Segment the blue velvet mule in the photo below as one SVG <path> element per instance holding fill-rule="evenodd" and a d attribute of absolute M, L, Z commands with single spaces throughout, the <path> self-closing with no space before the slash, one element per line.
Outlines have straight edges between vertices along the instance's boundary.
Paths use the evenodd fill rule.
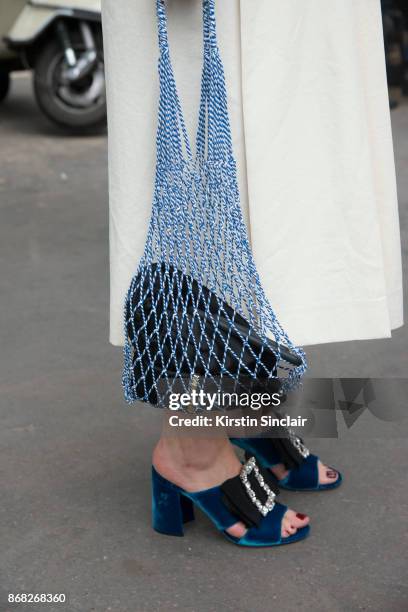
<path fill-rule="evenodd" d="M 253 547 L 266 547 L 292 543 L 304 539 L 309 533 L 309 526 L 299 528 L 296 533 L 287 537 L 281 537 L 281 523 L 287 507 L 274 501 L 278 490 L 275 479 L 270 477 L 268 471 L 257 466 L 255 458 L 251 457 L 243 466 L 240 475 L 225 481 L 222 485 L 194 493 L 188 492 L 168 481 L 152 467 L 152 504 L 153 526 L 156 531 L 167 535 L 184 536 L 183 524 L 194 520 L 194 505 L 201 509 L 212 521 L 218 530 L 230 541 L 240 546 Z M 226 530 L 240 520 L 248 527 L 246 532 L 242 538 L 233 537 Z"/>
<path fill-rule="evenodd" d="M 237 446 L 245 450 L 246 456 L 254 455 L 263 468 L 270 468 L 277 464 L 282 463 L 286 464 L 289 470 L 288 474 L 284 479 L 278 480 L 279 488 L 288 490 L 307 491 L 322 491 L 336 488 L 342 483 L 342 475 L 336 470 L 338 476 L 337 480 L 331 483 L 323 484 L 319 484 L 318 479 L 318 457 L 310 453 L 303 443 L 301 439 L 293 435 L 284 441 L 272 438 L 231 438 L 230 441 Z M 292 445 L 291 452 L 288 453 L 288 449 Z"/>

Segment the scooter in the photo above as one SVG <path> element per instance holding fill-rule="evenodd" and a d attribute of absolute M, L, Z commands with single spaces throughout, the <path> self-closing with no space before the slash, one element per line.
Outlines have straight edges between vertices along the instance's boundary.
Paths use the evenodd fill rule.
<path fill-rule="evenodd" d="M 35 97 L 40 108 L 49 119 L 66 128 L 85 128 L 96 127 L 106 122 L 106 101 L 100 0 L 72 0 L 65 2 L 54 0 L 0 0 L 0 102 L 7 96 L 10 85 L 10 73 L 19 70 L 32 70 Z"/>

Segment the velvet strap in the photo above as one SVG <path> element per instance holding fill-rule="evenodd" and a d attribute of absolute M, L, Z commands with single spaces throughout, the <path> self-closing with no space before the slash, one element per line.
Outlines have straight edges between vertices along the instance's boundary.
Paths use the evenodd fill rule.
<path fill-rule="evenodd" d="M 184 494 L 188 497 L 209 516 L 219 531 L 225 531 L 233 525 L 238 522 L 239 518 L 226 506 L 223 500 L 223 494 L 220 486 L 198 492 Z"/>
<path fill-rule="evenodd" d="M 265 541 L 269 541 L 277 544 L 282 541 L 281 533 L 282 525 L 282 520 L 287 510 L 288 507 L 277 502 L 274 507 L 261 522 L 260 526 L 256 529 L 248 529 L 245 535 L 239 541 L 240 545 L 253 546 L 262 546 Z"/>
<path fill-rule="evenodd" d="M 289 474 L 284 481 L 284 484 L 294 489 L 314 489 L 318 487 L 318 468 L 317 464 L 318 460 L 317 456 L 310 454 L 307 458 L 303 459 L 301 465 L 290 470 Z"/>

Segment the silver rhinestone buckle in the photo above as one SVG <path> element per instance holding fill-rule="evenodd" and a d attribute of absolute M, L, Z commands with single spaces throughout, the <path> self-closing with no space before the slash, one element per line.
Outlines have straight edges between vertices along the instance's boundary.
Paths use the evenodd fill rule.
<path fill-rule="evenodd" d="M 251 457 L 242 467 L 240 474 L 241 480 L 249 497 L 262 515 L 265 516 L 272 510 L 275 504 L 275 494 L 266 483 L 256 464 L 255 457 Z M 251 486 L 248 477 L 253 471 L 255 476 L 255 477 L 261 487 L 267 495 L 267 499 L 264 505 L 257 497 Z"/>
<path fill-rule="evenodd" d="M 289 429 L 288 428 L 289 439 L 292 444 L 296 449 L 302 456 L 305 460 L 310 454 L 310 453 L 309 449 L 305 446 L 299 437 L 295 434 L 293 430 Z"/>

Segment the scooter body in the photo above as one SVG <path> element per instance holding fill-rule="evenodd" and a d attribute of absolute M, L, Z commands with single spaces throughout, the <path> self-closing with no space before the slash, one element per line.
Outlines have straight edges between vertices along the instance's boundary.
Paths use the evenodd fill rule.
<path fill-rule="evenodd" d="M 63 126 L 72 128 L 91 127 L 106 122 L 106 106 L 100 0 L 70 0 L 66 2 L 55 0 L 0 0 L 0 100 L 7 95 L 9 83 L 9 73 L 16 70 L 31 69 L 34 75 L 34 90 L 39 106 L 50 119 Z"/>
<path fill-rule="evenodd" d="M 29 2 L 22 0 L 2 0 L 0 3 L 0 23 L 3 25 L 1 5 L 3 4 L 8 5 L 8 15 L 6 14 L 4 22 L 10 21 L 14 13 L 16 18 L 12 24 L 8 33 L 2 32 L 5 37 L 6 44 L 15 48 L 32 44 L 57 20 L 62 18 L 69 19 L 101 21 L 101 0 L 70 0 L 66 2 L 54 0 L 30 0 Z"/>

